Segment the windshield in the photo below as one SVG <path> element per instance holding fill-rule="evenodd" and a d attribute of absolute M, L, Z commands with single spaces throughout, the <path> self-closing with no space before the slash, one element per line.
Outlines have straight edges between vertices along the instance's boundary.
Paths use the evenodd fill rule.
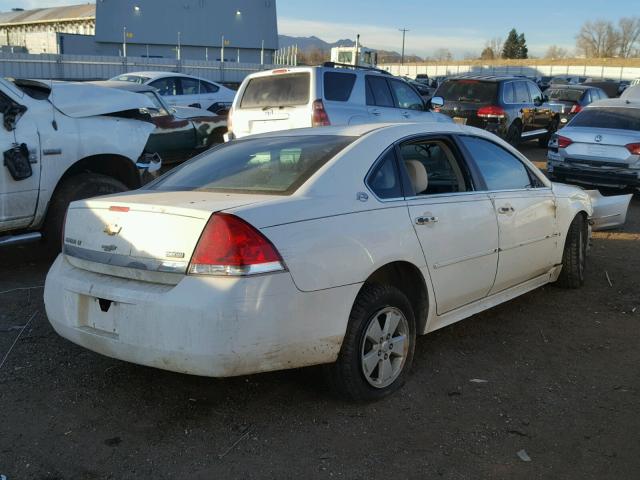
<path fill-rule="evenodd" d="M 310 84 L 310 75 L 308 71 L 303 73 L 287 74 L 277 74 L 264 77 L 258 77 L 250 79 L 244 91 L 242 99 L 240 103 L 240 108 L 273 107 L 300 105 L 304 105 L 309 102 Z"/>
<path fill-rule="evenodd" d="M 545 93 L 549 98 L 551 100 L 563 101 L 574 102 L 578 102 L 582 96 L 584 92 L 580 90 L 549 88 Z"/>
<path fill-rule="evenodd" d="M 170 172 L 148 187 L 153 190 L 188 190 L 275 194 L 288 195 L 296 190 L 323 165 L 353 141 L 357 137 L 319 135 L 272 137 L 242 140 L 224 144 L 219 147 L 204 153 Z"/>
<path fill-rule="evenodd" d="M 591 107 L 584 110 L 575 117 L 569 124 L 573 127 L 590 127 L 640 131 L 640 109 L 635 108 L 615 107 L 599 107 L 595 108 Z"/>
<path fill-rule="evenodd" d="M 488 82 L 476 80 L 458 79 L 456 80 L 447 80 L 439 87 L 435 95 L 441 97 L 446 101 L 480 103 L 492 103 L 496 101 L 498 85 L 496 82 Z"/>
<path fill-rule="evenodd" d="M 143 84 L 150 79 L 149 77 L 145 77 L 136 75 L 132 75 L 125 74 L 112 78 L 112 80 L 119 81 L 123 81 L 141 84 Z"/>

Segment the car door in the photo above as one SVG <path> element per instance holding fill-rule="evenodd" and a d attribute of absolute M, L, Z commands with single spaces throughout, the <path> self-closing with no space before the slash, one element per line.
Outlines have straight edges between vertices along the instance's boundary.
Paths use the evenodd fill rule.
<path fill-rule="evenodd" d="M 405 120 L 400 114 L 400 110 L 395 107 L 395 101 L 388 84 L 386 78 L 380 75 L 365 75 L 366 87 L 366 100 L 369 117 L 371 122 L 398 122 Z"/>
<path fill-rule="evenodd" d="M 398 156 L 405 175 L 409 180 L 407 189 L 409 193 L 407 200 L 409 214 L 422 247 L 431 278 L 436 300 L 436 310 L 439 315 L 485 297 L 493 286 L 498 260 L 498 228 L 493 205 L 487 193 L 474 190 L 475 182 L 456 145 L 451 138 L 444 136 L 419 138 L 406 141 L 398 146 Z"/>
<path fill-rule="evenodd" d="M 544 102 L 543 95 L 540 89 L 532 82 L 526 82 L 532 104 L 533 113 L 532 118 L 532 126 L 534 130 L 547 130 L 552 122 L 553 115 L 554 115 L 549 105 Z"/>
<path fill-rule="evenodd" d="M 394 99 L 395 107 L 399 109 L 401 118 L 407 121 L 419 121 L 424 117 L 429 117 L 432 115 L 425 113 L 424 103 L 419 94 L 407 83 L 403 81 L 394 79 L 388 79 Z"/>
<path fill-rule="evenodd" d="M 149 85 L 157 89 L 159 94 L 164 98 L 165 102 L 171 106 L 176 105 L 184 105 L 181 102 L 181 92 L 180 88 L 179 77 L 164 77 L 150 82 Z"/>
<path fill-rule="evenodd" d="M 505 148 L 487 139 L 471 136 L 460 135 L 459 139 L 484 179 L 489 197 L 493 203 L 498 221 L 499 235 L 499 247 L 498 270 L 491 293 L 496 293 L 548 272 L 553 266 L 558 246 L 559 237 L 556 219 L 556 203 L 551 188 L 546 186 L 527 165 Z"/>
<path fill-rule="evenodd" d="M 41 158 L 40 141 L 36 123 L 30 111 L 4 91 L 0 91 L 0 106 L 2 122 L 0 126 L 0 154 L 2 158 L 0 165 L 0 231 L 26 227 L 32 222 L 36 210 L 39 194 L 41 170 Z"/>
<path fill-rule="evenodd" d="M 513 84 L 515 103 L 521 118 L 522 124 L 522 131 L 523 137 L 526 137 L 528 133 L 536 129 L 535 124 L 535 116 L 537 111 L 531 100 L 527 86 L 527 82 L 523 81 L 515 81 Z"/>

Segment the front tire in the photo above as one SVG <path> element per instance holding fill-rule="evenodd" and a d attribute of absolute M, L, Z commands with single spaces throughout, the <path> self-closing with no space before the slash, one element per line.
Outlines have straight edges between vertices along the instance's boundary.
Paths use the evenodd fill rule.
<path fill-rule="evenodd" d="M 50 202 L 43 230 L 43 235 L 46 248 L 52 254 L 56 254 L 60 251 L 62 244 L 62 234 L 64 218 L 68 207 L 71 202 L 97 196 L 105 195 L 122 192 L 129 189 L 122 182 L 106 175 L 91 173 L 83 173 L 69 177 L 62 181 L 57 188 Z"/>
<path fill-rule="evenodd" d="M 562 265 L 562 269 L 557 283 L 560 287 L 572 289 L 580 288 L 584 283 L 584 273 L 586 265 L 587 237 L 587 225 L 584 216 L 579 213 L 572 222 L 569 228 L 563 254 Z"/>
<path fill-rule="evenodd" d="M 365 285 L 357 297 L 351 312 L 341 351 L 336 363 L 326 367 L 329 381 L 337 392 L 348 399 L 358 401 L 368 401 L 377 400 L 387 396 L 402 387 L 411 366 L 415 347 L 416 331 L 414 313 L 409 301 L 401 291 L 391 285 Z"/>

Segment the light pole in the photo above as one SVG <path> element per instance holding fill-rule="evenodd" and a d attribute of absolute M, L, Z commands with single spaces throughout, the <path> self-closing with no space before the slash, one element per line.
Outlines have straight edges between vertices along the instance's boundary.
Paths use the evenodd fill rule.
<path fill-rule="evenodd" d="M 398 30 L 402 32 L 402 41 L 401 60 L 401 65 L 405 64 L 404 63 L 405 47 L 405 40 L 406 32 L 410 31 L 409 30 L 405 28 L 401 29 Z"/>
<path fill-rule="evenodd" d="M 123 29 L 123 57 L 127 58 L 126 43 L 126 38 L 127 34 L 126 30 L 126 26 L 124 26 Z"/>
<path fill-rule="evenodd" d="M 178 31 L 178 35 L 177 54 L 177 60 L 180 61 L 181 59 L 181 33 L 182 32 Z"/>

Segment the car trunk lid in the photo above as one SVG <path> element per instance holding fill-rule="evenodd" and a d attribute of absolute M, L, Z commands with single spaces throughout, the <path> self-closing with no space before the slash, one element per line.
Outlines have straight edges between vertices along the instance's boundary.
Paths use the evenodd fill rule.
<path fill-rule="evenodd" d="M 610 129 L 599 129 L 595 130 L 591 128 L 573 127 L 569 126 L 562 130 L 560 134 L 564 137 L 569 138 L 572 142 L 565 150 L 566 154 L 569 159 L 580 160 L 601 160 L 608 163 L 617 164 L 623 166 L 638 162 L 638 156 L 633 154 L 627 149 L 625 145 L 636 143 L 640 142 L 640 135 L 634 132 Z"/>
<path fill-rule="evenodd" d="M 177 277 L 185 274 L 191 257 L 205 225 L 213 213 L 257 202 L 261 199 L 259 195 L 233 195 L 204 192 L 156 192 L 112 196 L 86 200 L 72 203 L 67 213 L 63 243 L 63 251 L 76 267 L 126 278 L 144 279 L 161 283 L 177 283 Z"/>

